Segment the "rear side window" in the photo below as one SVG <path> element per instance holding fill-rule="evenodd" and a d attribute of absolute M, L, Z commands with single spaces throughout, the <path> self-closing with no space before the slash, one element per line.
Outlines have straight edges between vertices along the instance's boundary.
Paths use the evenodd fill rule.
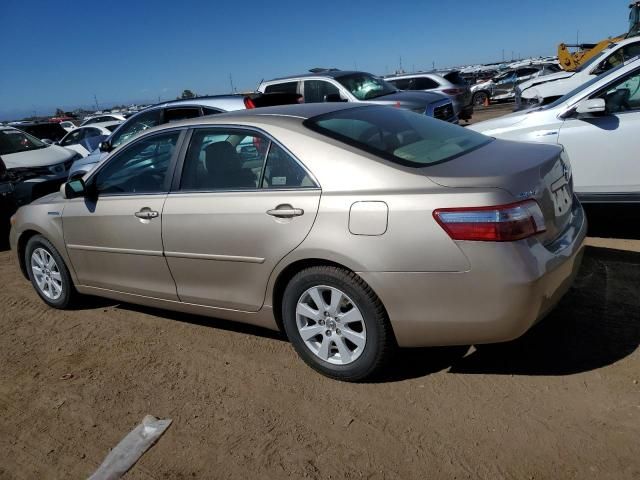
<path fill-rule="evenodd" d="M 395 163 L 412 167 L 422 167 L 450 160 L 489 143 L 491 138 L 449 123 L 436 120 L 427 116 L 396 108 L 366 106 L 358 108 L 340 110 L 308 119 L 303 124 L 310 129 Z"/>
<path fill-rule="evenodd" d="M 412 79 L 411 85 L 410 89 L 415 90 L 427 90 L 437 88 L 440 86 L 436 81 L 430 78 L 422 77 L 417 77 Z"/>
<path fill-rule="evenodd" d="M 467 84 L 466 80 L 461 76 L 460 72 L 456 71 L 452 71 L 454 72 L 449 72 L 444 74 L 443 77 L 447 80 L 453 84 L 458 85 L 463 85 Z"/>
<path fill-rule="evenodd" d="M 297 93 L 298 81 L 293 81 L 295 82 L 290 82 L 280 83 L 268 85 L 265 89 L 265 93 L 272 93 L 276 92 L 289 93 Z"/>
<path fill-rule="evenodd" d="M 165 110 L 164 119 L 164 123 L 168 123 L 186 119 L 195 118 L 200 116 L 200 107 L 183 107 L 181 108 L 169 108 Z"/>
<path fill-rule="evenodd" d="M 389 82 L 397 88 L 401 90 L 406 90 L 410 89 L 410 79 L 398 79 L 394 80 L 389 80 Z"/>
<path fill-rule="evenodd" d="M 272 142 L 270 146 L 263 177 L 262 188 L 268 188 L 283 189 L 290 188 L 311 187 L 315 186 L 313 181 L 302 167 L 276 143 Z"/>

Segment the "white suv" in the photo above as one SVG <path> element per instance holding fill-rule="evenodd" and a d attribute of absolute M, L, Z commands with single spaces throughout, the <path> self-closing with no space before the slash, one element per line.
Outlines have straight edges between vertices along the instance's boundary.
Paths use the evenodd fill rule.
<path fill-rule="evenodd" d="M 614 43 L 610 46 L 581 66 L 574 72 L 560 72 L 531 80 L 521 83 L 516 89 L 516 110 L 520 110 L 550 103 L 599 75 L 630 59 L 640 55 L 640 37 L 636 37 Z"/>

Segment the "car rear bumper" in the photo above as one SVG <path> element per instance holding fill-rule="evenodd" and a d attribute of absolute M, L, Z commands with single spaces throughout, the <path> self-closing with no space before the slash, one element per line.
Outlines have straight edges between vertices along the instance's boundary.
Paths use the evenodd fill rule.
<path fill-rule="evenodd" d="M 389 315 L 398 344 L 403 347 L 462 345 L 503 342 L 518 338 L 545 316 L 555 306 L 570 287 L 580 266 L 586 237 L 586 219 L 581 206 L 576 201 L 575 213 L 569 227 L 550 245 L 545 246 L 534 239 L 505 243 L 477 242 L 458 242 L 472 266 L 469 271 L 444 273 L 374 272 L 358 273 L 380 297 Z"/>

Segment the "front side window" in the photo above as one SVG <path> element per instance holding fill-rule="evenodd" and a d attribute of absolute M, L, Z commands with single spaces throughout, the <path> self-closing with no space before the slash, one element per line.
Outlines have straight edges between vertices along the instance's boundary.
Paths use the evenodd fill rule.
<path fill-rule="evenodd" d="M 303 124 L 313 130 L 395 163 L 412 167 L 422 167 L 450 160 L 491 142 L 491 138 L 455 125 L 402 109 L 368 106 L 364 107 L 336 111 L 307 119 Z"/>
<path fill-rule="evenodd" d="M 167 171 L 180 135 L 180 131 L 176 131 L 152 136 L 137 142 L 111 159 L 97 174 L 95 180 L 95 187 L 99 195 L 106 194 L 133 194 L 156 193 L 167 191 Z"/>
<path fill-rule="evenodd" d="M 30 135 L 15 129 L 5 129 L 0 131 L 0 155 L 6 155 L 21 152 L 39 149 L 48 147 L 48 145 L 36 138 Z"/>
<path fill-rule="evenodd" d="M 161 109 L 154 109 L 154 110 L 143 112 L 133 117 L 123 124 L 117 132 L 115 132 L 111 140 L 111 146 L 115 148 L 125 143 L 138 133 L 160 124 L 161 118 Z"/>
<path fill-rule="evenodd" d="M 640 110 L 640 71 L 638 70 L 624 76 L 621 80 L 610 86 L 609 86 L 593 95 L 592 98 L 603 98 L 605 101 L 607 112 L 612 113 L 619 113 L 627 111 L 633 111 Z"/>
<path fill-rule="evenodd" d="M 330 95 L 339 95 L 339 91 L 337 87 L 327 81 L 319 80 L 308 80 L 304 82 L 304 103 L 319 103 L 327 101 L 327 97 Z"/>
<path fill-rule="evenodd" d="M 81 128 L 73 131 L 66 135 L 64 139 L 61 141 L 60 145 L 63 146 L 73 145 L 78 143 L 82 137 L 83 135 L 83 130 L 85 130 Z"/>
<path fill-rule="evenodd" d="M 393 93 L 397 91 L 395 87 L 387 82 L 379 78 L 367 73 L 356 73 L 337 77 L 336 80 L 352 94 L 356 99 L 363 101 L 376 98 Z"/>

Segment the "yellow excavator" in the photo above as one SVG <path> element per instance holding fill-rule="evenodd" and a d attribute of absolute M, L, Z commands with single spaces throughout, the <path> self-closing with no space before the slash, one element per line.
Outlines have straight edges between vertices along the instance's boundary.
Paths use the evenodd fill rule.
<path fill-rule="evenodd" d="M 558 57 L 560 65 L 565 71 L 573 71 L 606 48 L 610 45 L 625 39 L 640 35 L 640 0 L 636 1 L 632 1 L 629 5 L 630 10 L 629 19 L 629 31 L 625 34 L 612 38 L 608 38 L 595 44 L 569 44 L 561 43 L 558 47 Z M 574 51 L 568 49 L 578 49 Z"/>

